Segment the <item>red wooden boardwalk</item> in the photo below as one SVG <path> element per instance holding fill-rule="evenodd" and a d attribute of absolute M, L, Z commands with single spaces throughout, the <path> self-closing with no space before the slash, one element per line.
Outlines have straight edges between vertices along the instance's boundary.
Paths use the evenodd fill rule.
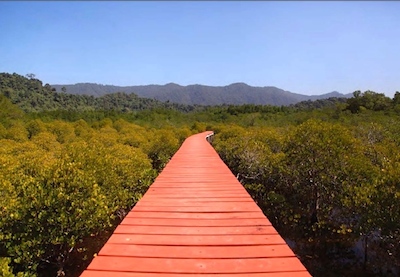
<path fill-rule="evenodd" d="M 146 193 L 116 229 L 108 241 L 81 276 L 86 277 L 106 277 L 110 276 L 133 277 L 184 277 L 188 276 L 209 277 L 244 276 L 254 277 L 265 276 L 288 277 L 311 276 L 274 228 L 259 208 L 205 138 L 210 132 L 205 132 L 188 138 L 154 182 Z"/>

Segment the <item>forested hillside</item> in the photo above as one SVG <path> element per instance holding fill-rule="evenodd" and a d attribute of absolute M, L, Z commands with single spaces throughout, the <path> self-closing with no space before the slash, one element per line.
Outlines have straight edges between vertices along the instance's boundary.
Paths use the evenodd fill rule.
<path fill-rule="evenodd" d="M 184 111 L 194 110 L 193 106 L 169 103 L 165 103 L 152 99 L 139 97 L 133 93 L 127 94 L 120 91 L 116 91 L 111 94 L 104 94 L 100 97 L 96 97 L 88 95 L 77 95 L 60 92 L 56 92 L 56 89 L 47 84 L 43 85 L 41 81 L 32 77 L 28 78 L 17 74 L 0 73 L 0 89 L 5 96 L 10 99 L 12 103 L 17 105 L 25 111 L 48 111 L 61 109 L 66 110 L 82 111 L 103 110 L 128 111 L 141 110 L 153 108 L 171 108 Z"/>
<path fill-rule="evenodd" d="M 167 106 L 154 100 L 132 99 L 145 106 L 137 108 L 122 108 L 117 100 L 112 106 L 96 106 L 96 97 L 59 94 L 36 79 L 23 77 L 15 74 L 2 74 L 0 81 L 0 209 L 0 273 L 6 276 L 77 276 L 84 269 L 118 223 L 140 198 L 187 136 L 207 129 L 215 132 L 214 146 L 219 154 L 314 276 L 399 276 L 400 270 L 400 92 L 396 93 L 393 99 L 372 91 L 355 91 L 351 99 L 334 99 L 302 102 L 292 106 L 230 105 L 190 109 L 185 106 Z"/>
<path fill-rule="evenodd" d="M 171 83 L 164 85 L 128 86 L 120 87 L 122 86 L 103 85 L 88 83 L 81 83 L 72 85 L 51 85 L 60 93 L 63 89 L 68 93 L 83 95 L 101 96 L 106 94 L 118 92 L 134 93 L 141 97 L 156 99 L 163 102 L 168 102 L 190 105 L 221 105 L 225 104 L 236 105 L 248 104 L 263 105 L 273 105 L 277 106 L 294 104 L 302 101 L 322 99 L 333 97 L 347 97 L 350 95 L 345 95 L 335 92 L 317 96 L 310 96 L 293 93 L 282 89 L 270 86 L 268 87 L 256 87 L 250 86 L 244 83 L 236 83 L 225 86 L 216 86 L 194 85 L 182 86 L 177 84 Z"/>

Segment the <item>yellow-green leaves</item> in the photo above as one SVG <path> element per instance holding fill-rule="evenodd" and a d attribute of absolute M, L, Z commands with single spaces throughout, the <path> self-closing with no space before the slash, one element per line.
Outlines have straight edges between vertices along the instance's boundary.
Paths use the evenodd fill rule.
<path fill-rule="evenodd" d="M 61 257 L 66 257 L 78 240 L 96 234 L 109 228 L 116 217 L 123 217 L 143 195 L 154 178 L 156 173 L 152 166 L 153 162 L 158 162 L 156 169 L 160 170 L 179 146 L 178 136 L 172 130 L 149 130 L 127 122 L 119 121 L 114 124 L 111 120 L 102 120 L 95 129 L 82 120 L 72 123 L 60 121 L 43 122 L 39 120 L 32 120 L 25 123 L 16 120 L 6 131 L 6 139 L 0 139 L 0 196 L 1 200 L 0 211 L 2 215 L 0 219 L 0 248 L 5 250 L 13 263 L 26 270 L 33 272 L 42 259 L 63 264 Z"/>

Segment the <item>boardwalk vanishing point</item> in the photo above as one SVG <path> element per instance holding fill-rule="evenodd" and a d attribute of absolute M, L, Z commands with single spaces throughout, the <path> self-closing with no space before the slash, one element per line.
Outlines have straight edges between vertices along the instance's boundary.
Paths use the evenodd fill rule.
<path fill-rule="evenodd" d="M 244 188 L 220 158 L 214 149 L 206 140 L 213 132 L 205 132 L 188 137 L 142 198 L 128 214 L 115 230 L 107 242 L 80 277 L 109 277 L 113 276 L 130 277 L 183 277 L 192 276 L 203 277 L 273 277 L 300 277 L 311 276 Z"/>

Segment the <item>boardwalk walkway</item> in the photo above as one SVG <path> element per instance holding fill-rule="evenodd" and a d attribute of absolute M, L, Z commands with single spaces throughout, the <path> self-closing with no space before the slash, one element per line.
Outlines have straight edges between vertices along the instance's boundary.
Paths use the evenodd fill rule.
<path fill-rule="evenodd" d="M 208 277 L 259 277 L 263 276 L 290 277 L 311 276 L 304 267 L 246 191 L 231 172 L 205 138 L 211 132 L 205 132 L 188 138 L 154 182 L 147 192 L 116 229 L 108 241 L 81 276 L 86 277 L 107 277 L 111 276 L 132 277 L 185 277 L 189 276 Z"/>

